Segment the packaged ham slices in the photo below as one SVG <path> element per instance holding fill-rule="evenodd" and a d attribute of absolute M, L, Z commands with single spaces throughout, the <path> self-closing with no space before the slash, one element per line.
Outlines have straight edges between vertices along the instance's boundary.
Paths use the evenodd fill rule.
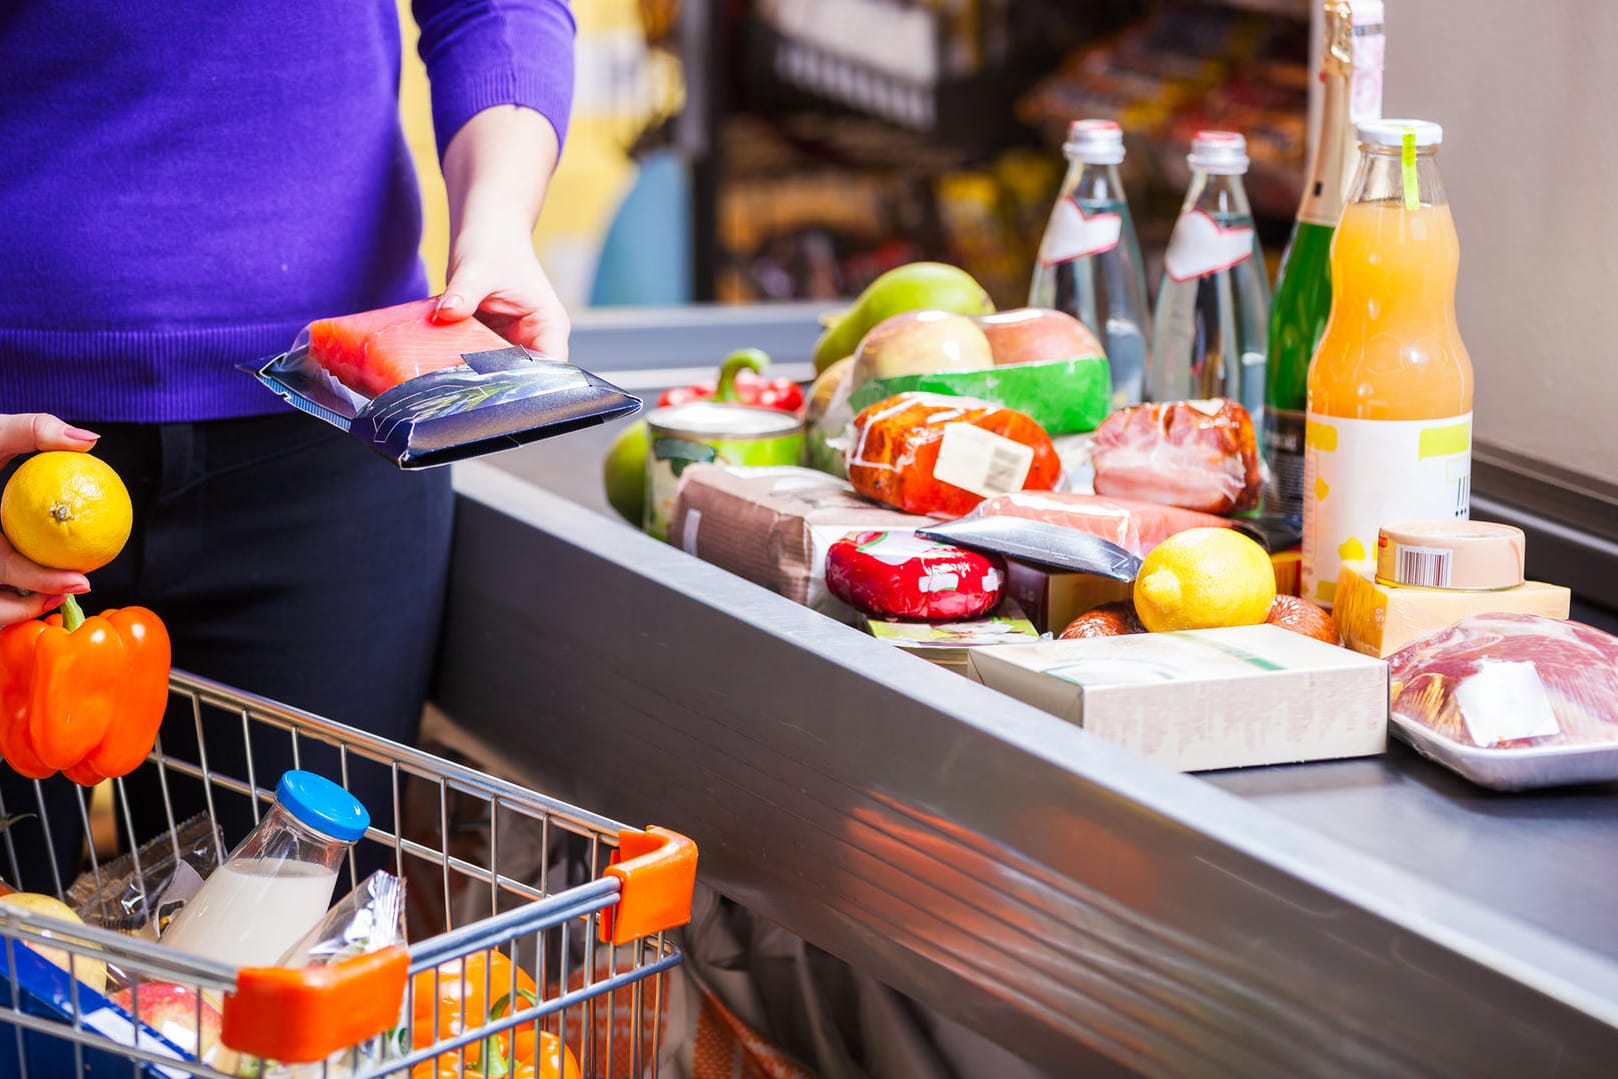
<path fill-rule="evenodd" d="M 264 385 L 297 408 L 344 430 L 405 469 L 421 468 L 501 450 L 630 414 L 640 407 L 638 399 L 582 369 L 512 345 L 476 319 L 444 324 L 434 320 L 435 298 L 314 322 L 298 335 L 288 353 L 246 368 Z"/>
<path fill-rule="evenodd" d="M 860 493 L 908 512 L 953 518 L 963 516 L 985 498 L 1017 490 L 1051 490 L 1059 477 L 1061 465 L 1051 439 L 1037 423 L 1021 412 L 974 399 L 926 393 L 902 393 L 871 405 L 855 416 L 846 462 L 848 479 Z"/>
<path fill-rule="evenodd" d="M 850 534 L 830 545 L 825 563 L 828 588 L 837 597 L 868 617 L 938 623 L 973 620 L 988 614 L 999 603 L 1005 587 L 1004 565 L 996 558 L 922 538 L 909 531 L 867 531 Z"/>
<path fill-rule="evenodd" d="M 1395 653 L 1388 659 L 1393 730 L 1419 751 L 1482 785 L 1499 789 L 1518 789 L 1618 779 L 1618 637 L 1581 623 L 1529 614 L 1496 613 L 1466 618 Z"/>
<path fill-rule="evenodd" d="M 1182 401 L 1134 406 L 1114 412 L 1095 431 L 1091 448 L 1095 493 L 1216 514 L 1227 514 L 1254 509 L 1258 505 L 1263 485 L 1263 472 L 1251 416 L 1243 406 L 1223 398 L 1203 401 Z"/>
<path fill-rule="evenodd" d="M 1232 522 L 1222 517 L 1147 502 L 1064 492 L 1021 491 L 990 498 L 979 504 L 969 516 L 974 517 L 1010 516 L 1035 520 L 1097 536 L 1136 556 L 1144 556 L 1160 542 L 1179 532 L 1198 527 L 1229 527 Z"/>

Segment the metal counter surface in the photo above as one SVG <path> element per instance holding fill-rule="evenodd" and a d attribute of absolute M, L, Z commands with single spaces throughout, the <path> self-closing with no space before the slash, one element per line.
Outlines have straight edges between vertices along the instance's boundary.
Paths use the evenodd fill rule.
<path fill-rule="evenodd" d="M 1456 800 L 1443 774 L 1397 750 L 1386 759 L 1193 777 L 1169 773 L 1055 718 L 881 644 L 488 464 L 458 466 L 459 530 L 439 703 L 558 794 L 621 818 L 671 826 L 698 838 L 704 878 L 748 907 L 1058 1075 L 1333 1076 L 1606 1075 L 1618 1046 L 1618 938 L 1606 913 L 1618 897 L 1618 857 L 1609 793 Z M 558 475 L 564 442 L 502 456 L 501 465 Z"/>

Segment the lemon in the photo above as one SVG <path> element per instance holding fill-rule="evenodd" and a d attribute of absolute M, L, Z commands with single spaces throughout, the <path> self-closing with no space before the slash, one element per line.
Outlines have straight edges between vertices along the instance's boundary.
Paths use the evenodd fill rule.
<path fill-rule="evenodd" d="M 102 460 L 82 452 L 48 451 L 32 456 L 17 469 L 0 496 L 0 529 L 15 550 L 35 563 L 48 568 L 87 573 L 110 563 L 124 547 L 132 528 L 132 505 L 127 489 L 115 471 Z"/>
<path fill-rule="evenodd" d="M 1133 597 L 1137 613 L 1146 629 L 1155 632 L 1251 625 L 1265 622 L 1277 590 L 1271 558 L 1257 542 L 1233 530 L 1224 528 L 1195 528 L 1176 534 L 1153 549 L 1144 559 L 1135 583 Z"/>
<path fill-rule="evenodd" d="M 31 942 L 26 942 L 45 960 L 68 972 L 98 992 L 104 989 L 106 981 L 106 965 L 103 960 L 91 958 L 83 953 L 76 954 L 64 949 L 47 947 Z M 36 893 L 17 892 L 0 896 L 0 903 L 18 907 L 32 915 L 82 925 L 82 919 L 64 903 L 52 896 Z M 47 930 L 46 935 L 70 941 L 74 938 Z"/>

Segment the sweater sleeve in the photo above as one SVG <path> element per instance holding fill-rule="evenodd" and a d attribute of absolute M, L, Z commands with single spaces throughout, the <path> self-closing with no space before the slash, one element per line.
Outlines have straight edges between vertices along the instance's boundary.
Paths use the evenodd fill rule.
<path fill-rule="evenodd" d="M 565 141 L 573 94 L 575 21 L 566 0 L 413 0 L 412 9 L 420 31 L 419 50 L 429 76 L 435 137 L 440 159 L 455 133 L 476 113 L 497 105 L 517 105 L 533 109 L 551 121 L 560 142 Z"/>

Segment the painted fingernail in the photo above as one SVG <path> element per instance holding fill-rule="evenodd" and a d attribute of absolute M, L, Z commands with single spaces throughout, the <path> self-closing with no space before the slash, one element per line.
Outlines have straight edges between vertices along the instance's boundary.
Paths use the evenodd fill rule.
<path fill-rule="evenodd" d="M 66 429 L 66 434 L 73 439 L 84 441 L 94 441 L 99 439 L 100 435 L 96 433 L 80 428 L 69 425 Z"/>

